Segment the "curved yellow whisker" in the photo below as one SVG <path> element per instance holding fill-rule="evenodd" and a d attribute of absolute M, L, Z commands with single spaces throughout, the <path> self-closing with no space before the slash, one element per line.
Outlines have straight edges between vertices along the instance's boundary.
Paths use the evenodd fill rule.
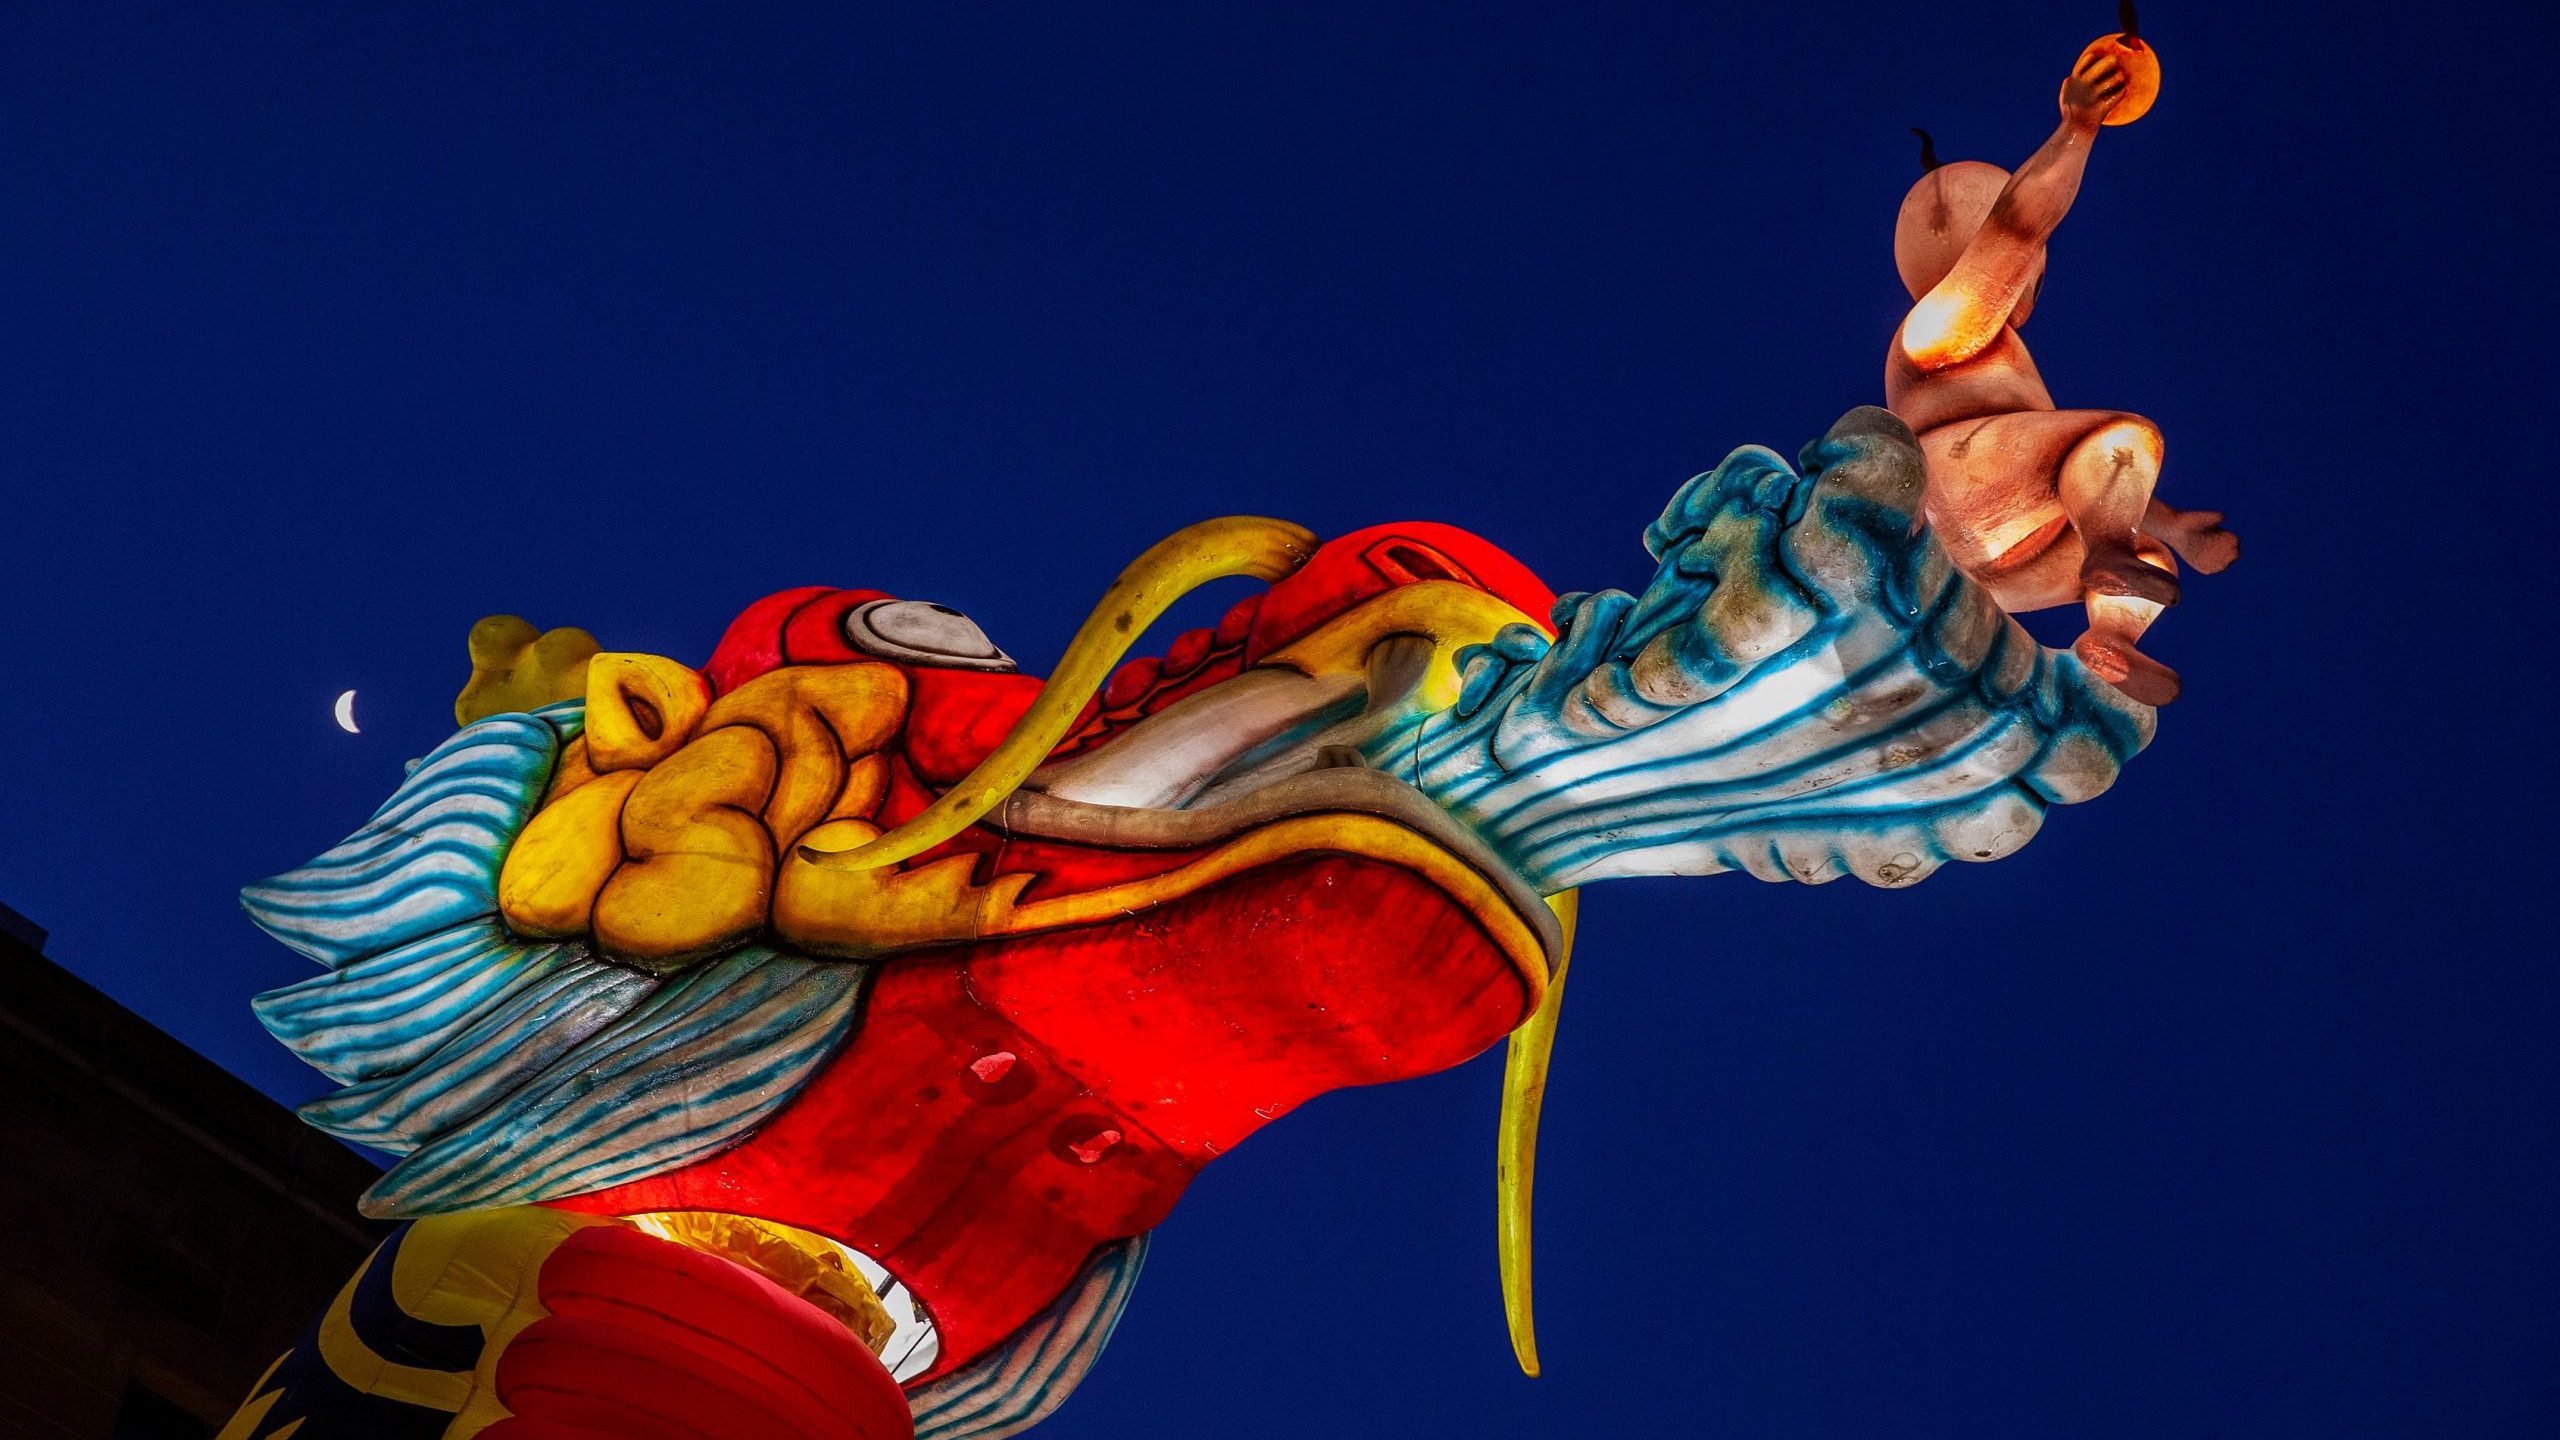
<path fill-rule="evenodd" d="M 1515 1356 L 1525 1374 L 1535 1378 L 1540 1372 L 1535 1329 L 1532 1260 L 1532 1214 L 1537 1138 L 1555 1037 L 1578 917 L 1578 892 L 1564 891 L 1547 899 L 1562 926 L 1562 942 L 1541 1005 L 1509 1038 L 1497 1139 L 1497 1237 L 1502 1297 Z"/>
<path fill-rule="evenodd" d="M 1078 631 L 1035 703 L 979 765 L 925 810 L 898 827 L 852 849 L 829 851 L 804 846 L 800 853 L 813 864 L 830 869 L 871 869 L 900 863 L 950 839 L 994 809 L 1049 757 L 1128 649 L 1182 595 L 1216 579 L 1245 574 L 1273 582 L 1295 572 L 1315 551 L 1315 537 L 1302 527 L 1274 519 L 1244 516 L 1209 520 L 1184 528 L 1148 549 L 1123 571 Z"/>

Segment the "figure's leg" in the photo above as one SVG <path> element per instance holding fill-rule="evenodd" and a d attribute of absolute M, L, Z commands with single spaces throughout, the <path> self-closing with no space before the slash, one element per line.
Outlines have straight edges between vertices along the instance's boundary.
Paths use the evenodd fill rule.
<path fill-rule="evenodd" d="M 2075 647 L 2096 674 L 2145 703 L 2160 704 L 2178 693 L 2175 674 L 2140 652 L 2136 641 L 2178 593 L 2172 552 L 2139 530 L 2152 511 L 2151 491 L 2163 455 L 2158 430 L 2147 421 L 2120 412 L 2083 410 L 2016 412 L 1949 424 L 1920 437 L 1927 461 L 1930 522 L 1953 558 L 2009 612 L 2016 613 L 2076 602 L 2086 607 L 2091 627 Z"/>
<path fill-rule="evenodd" d="M 2217 574 L 2239 558 L 2239 538 L 2224 526 L 2222 512 L 2178 510 L 2154 498 L 2147 508 L 2141 526 L 2143 532 L 2164 542 L 2183 560 L 2202 574 Z"/>
<path fill-rule="evenodd" d="M 1926 462 L 1926 516 L 1931 529 L 1954 563 L 1979 582 L 1993 585 L 2004 608 L 2014 613 L 2072 603 L 2078 599 L 2076 562 L 2058 586 L 2046 576 L 2055 548 L 2079 549 L 2056 495 L 2055 476 L 2064 456 L 2089 430 L 2091 418 L 2035 410 L 1995 415 L 1940 426 L 1918 435 Z"/>
<path fill-rule="evenodd" d="M 2141 417 L 2115 414 L 2091 430 L 2065 455 L 2056 477 L 2057 495 L 2086 549 L 2080 581 L 2084 595 L 2134 597 L 2163 606 L 2176 604 L 2180 593 L 2174 575 L 2142 556 L 2136 544 L 2149 508 L 2164 451 L 2159 428 Z"/>
<path fill-rule="evenodd" d="M 2141 652 L 2135 644 L 2165 607 L 2159 602 L 2135 595 L 2108 594 L 2092 590 L 2084 598 L 2090 628 L 2075 642 L 2074 650 L 2092 671 L 2134 699 L 2153 706 L 2166 705 L 2178 697 L 2182 684 L 2173 670 Z M 2137 561 L 2172 572 L 2175 562 L 2166 548 L 2146 535 L 2136 541 Z"/>

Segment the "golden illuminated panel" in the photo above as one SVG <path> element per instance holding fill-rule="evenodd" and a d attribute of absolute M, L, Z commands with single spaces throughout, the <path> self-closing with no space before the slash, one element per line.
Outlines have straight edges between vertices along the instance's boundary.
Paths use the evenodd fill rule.
<path fill-rule="evenodd" d="M 858 1269 L 852 1250 L 824 1236 L 781 1223 L 707 1211 L 648 1212 L 624 1217 L 625 1222 L 649 1234 L 728 1261 L 755 1272 L 837 1320 L 877 1356 L 882 1353 L 899 1324 Z"/>
<path fill-rule="evenodd" d="M 565 938 L 583 935 L 590 930 L 595 897 L 623 860 L 618 823 L 626 798 L 645 772 L 625 771 L 594 779 L 553 799 L 532 818 L 507 856 L 501 872 L 499 898 L 502 911 L 516 934 L 534 938 Z"/>
<path fill-rule="evenodd" d="M 1533 997 L 1544 994 L 1548 965 L 1539 935 L 1495 884 L 1442 845 L 1400 824 L 1371 815 L 1338 811 L 1290 817 L 1251 830 L 1174 869 L 1144 878 L 1023 902 L 1017 898 L 1033 876 L 1010 873 L 981 888 L 967 882 L 974 856 L 954 856 L 910 870 L 840 870 L 797 858 L 787 862 L 775 909 L 774 931 L 797 949 L 840 958 L 866 958 L 917 944 L 1012 936 L 1107 922 L 1171 901 L 1256 869 L 1302 855 L 1349 854 L 1387 863 L 1425 877 L 1474 915 L 1528 981 Z M 842 821 L 841 841 L 861 844 L 875 827 Z"/>

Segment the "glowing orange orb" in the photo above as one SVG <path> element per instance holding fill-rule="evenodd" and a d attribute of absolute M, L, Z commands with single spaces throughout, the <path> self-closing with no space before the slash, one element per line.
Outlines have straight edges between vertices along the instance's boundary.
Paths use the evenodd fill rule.
<path fill-rule="evenodd" d="M 2141 38 L 2120 34 L 2111 34 L 2092 41 L 2084 50 L 2074 69 L 2098 53 L 2112 53 L 2123 69 L 2128 82 L 2126 91 L 2102 122 L 2108 126 L 2122 126 L 2138 120 L 2151 109 L 2158 95 L 2161 83 L 2161 69 L 2156 50 Z"/>

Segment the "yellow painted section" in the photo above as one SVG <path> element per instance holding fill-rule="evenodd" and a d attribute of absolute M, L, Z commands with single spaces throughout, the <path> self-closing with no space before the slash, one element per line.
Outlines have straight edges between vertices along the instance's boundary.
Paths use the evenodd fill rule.
<path fill-rule="evenodd" d="M 505 857 L 497 889 L 501 911 L 512 931 L 531 938 L 565 938 L 584 935 L 590 931 L 596 896 L 624 859 L 620 825 L 625 801 L 646 771 L 616 771 L 580 786 L 547 803 L 527 825 Z"/>
<path fill-rule="evenodd" d="M 215 1436 L 213 1440 L 253 1440 L 266 1416 L 282 1398 L 282 1389 L 267 1389 L 277 1371 L 291 1354 L 290 1350 L 267 1368 L 250 1389 L 250 1397 Z M 294 1426 L 278 1433 L 277 1440 L 299 1424 L 298 1420 Z"/>
<path fill-rule="evenodd" d="M 770 907 L 775 859 L 774 845 L 757 814 L 773 790 L 781 760 L 770 738 L 747 726 L 729 726 L 702 736 L 642 776 L 622 810 L 621 835 L 627 859 L 605 883 L 594 904 L 594 935 L 610 954 L 645 964 L 677 964 L 704 956 L 760 930 Z"/>
<path fill-rule="evenodd" d="M 478 1324 L 487 1341 L 467 1395 L 445 1433 L 445 1440 L 465 1440 L 510 1414 L 497 1400 L 495 1377 L 499 1359 L 520 1332 L 550 1313 L 539 1304 L 536 1280 L 540 1268 L 560 1242 L 576 1230 L 615 1221 L 538 1206 L 517 1206 L 419 1220 L 404 1242 L 393 1276 L 393 1296 L 406 1311 L 434 1324 Z"/>
<path fill-rule="evenodd" d="M 472 1375 L 399 1364 L 370 1350 L 356 1333 L 350 1315 L 351 1302 L 363 1274 L 361 1268 L 337 1296 L 316 1327 L 319 1356 L 337 1378 L 357 1391 L 450 1413 L 458 1411 L 471 1399 Z"/>
<path fill-rule="evenodd" d="M 695 672 L 660 657 L 614 654 L 592 666 L 588 733 L 566 749 L 551 794 L 510 850 L 499 876 L 500 911 L 515 933 L 545 939 L 591 934 L 616 957 L 651 966 L 675 966 L 745 938 L 763 926 L 771 907 L 776 853 L 833 816 L 869 814 L 884 795 L 888 771 L 878 752 L 904 724 L 909 691 L 897 668 L 877 663 L 788 667 L 759 678 L 713 704 Z"/>
<path fill-rule="evenodd" d="M 687 743 L 710 703 L 708 684 L 695 670 L 678 662 L 653 655 L 611 652 L 595 656 L 587 666 L 584 732 L 589 765 L 598 773 L 647 767 L 667 758 Z"/>
<path fill-rule="evenodd" d="M 1506 1321 L 1517 1361 L 1525 1374 L 1535 1378 L 1540 1372 L 1534 1316 L 1532 1222 L 1537 1142 L 1553 1049 L 1578 918 L 1578 893 L 1570 890 L 1547 898 L 1563 929 L 1563 943 L 1552 978 L 1534 1014 L 1509 1038 L 1497 1142 L 1497 1240 L 1501 1285 Z"/>
<path fill-rule="evenodd" d="M 1434 654 L 1424 681 L 1409 703 L 1426 710 L 1445 710 L 1456 703 L 1461 686 L 1453 654 L 1467 645 L 1488 643 L 1506 625 L 1522 624 L 1547 634 L 1547 625 L 1483 590 L 1457 582 L 1433 580 L 1405 584 L 1360 604 L 1267 657 L 1265 664 L 1286 666 L 1310 675 L 1357 673 L 1365 667 L 1370 653 L 1381 641 L 1395 635 L 1419 635 L 1434 642 Z"/>
<path fill-rule="evenodd" d="M 584 1227 L 622 1223 L 615 1218 L 571 1213 L 540 1206 L 516 1206 L 422 1219 L 413 1224 L 391 1263 L 390 1296 L 400 1310 L 430 1324 L 477 1327 L 484 1341 L 479 1361 L 471 1371 L 441 1371 L 396 1363 L 370 1350 L 356 1333 L 348 1314 L 355 1294 L 372 1265 L 382 1262 L 379 1251 L 345 1284 L 317 1327 L 319 1357 L 338 1380 L 360 1392 L 452 1414 L 443 1440 L 469 1440 L 510 1414 L 497 1399 L 496 1374 L 501 1357 L 524 1329 L 549 1315 L 539 1302 L 538 1272 L 565 1238 Z M 252 1387 L 252 1397 L 227 1423 L 216 1440 L 250 1440 L 285 1393 L 274 1384 L 282 1359 Z M 286 1440 L 302 1427 L 298 1420 L 275 1432 L 269 1440 Z"/>
<path fill-rule="evenodd" d="M 837 869 L 806 859 L 811 850 L 850 850 L 869 843 L 882 833 L 879 825 L 848 818 L 820 826 L 784 859 L 774 892 L 773 929 L 787 943 L 811 953 L 846 959 L 868 959 L 920 946 L 959 942 L 994 934 L 1016 933 L 1014 900 L 1033 877 L 1025 873 L 1002 876 L 986 887 L 972 882 L 977 856 L 959 855 L 908 868 Z"/>
<path fill-rule="evenodd" d="M 586 741 L 582 735 L 563 746 L 555 762 L 553 773 L 545 792 L 544 801 L 546 805 L 594 780 L 597 776 L 587 757 Z"/>
<path fill-rule="evenodd" d="M 874 755 L 896 735 L 906 716 L 910 692 L 904 675 L 894 667 L 874 662 L 819 666 L 788 666 L 765 674 L 718 700 L 701 720 L 700 731 L 711 734 L 735 725 L 750 728 L 766 736 L 776 749 L 780 765 L 759 813 L 777 845 L 787 847 L 842 806 L 838 795 L 846 788 L 848 767 Z M 878 800 L 876 795 L 854 813 L 867 813 Z M 872 778 L 885 784 L 885 776 L 873 765 Z"/>

